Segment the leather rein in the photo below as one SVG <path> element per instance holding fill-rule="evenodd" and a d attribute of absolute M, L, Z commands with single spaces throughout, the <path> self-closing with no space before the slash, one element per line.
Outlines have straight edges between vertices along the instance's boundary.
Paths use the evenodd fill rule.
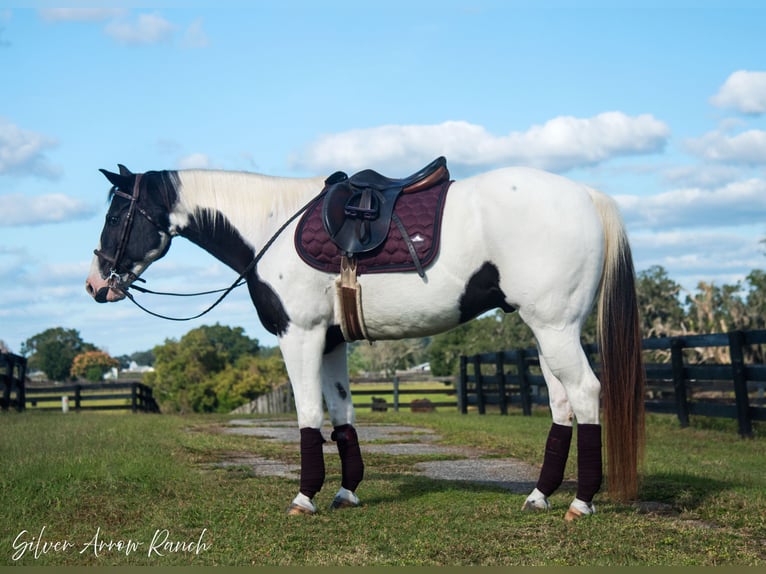
<path fill-rule="evenodd" d="M 130 284 L 124 285 L 119 272 L 124 254 L 131 234 L 136 211 L 158 229 L 162 233 L 169 234 L 168 230 L 161 225 L 142 207 L 138 203 L 141 191 L 140 184 L 143 174 L 136 174 L 132 194 L 127 194 L 115 186 L 112 191 L 114 195 L 130 200 L 128 212 L 122 227 L 117 249 L 115 255 L 111 256 L 98 249 L 94 250 L 94 254 L 112 264 L 108 278 L 109 287 L 124 294 L 132 303 L 145 312 L 156 317 L 173 321 L 188 321 L 196 319 L 206 314 L 216 307 L 231 291 L 247 282 L 245 278 L 254 268 L 267 251 L 286 228 L 326 194 L 326 188 L 302 207 L 286 221 L 280 227 L 259 251 L 253 259 L 230 286 L 225 288 L 193 293 L 182 293 L 160 292 L 137 286 L 132 283 L 137 281 L 146 282 L 127 269 L 123 272 L 129 276 Z M 129 291 L 130 288 L 143 293 L 182 297 L 190 297 L 218 293 L 222 293 L 216 301 L 203 311 L 193 316 L 179 318 L 164 315 L 150 310 L 138 303 Z"/>

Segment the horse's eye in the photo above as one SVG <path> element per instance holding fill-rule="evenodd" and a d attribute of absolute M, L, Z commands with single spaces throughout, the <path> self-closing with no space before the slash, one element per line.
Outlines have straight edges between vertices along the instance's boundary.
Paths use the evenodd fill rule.
<path fill-rule="evenodd" d="M 112 215 L 111 216 L 107 216 L 106 220 L 108 224 L 113 226 L 118 224 L 120 219 L 118 216 Z"/>

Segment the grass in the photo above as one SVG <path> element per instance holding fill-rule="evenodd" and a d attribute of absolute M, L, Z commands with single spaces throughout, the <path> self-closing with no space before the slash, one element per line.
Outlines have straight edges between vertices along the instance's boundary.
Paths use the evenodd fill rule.
<path fill-rule="evenodd" d="M 287 517 L 283 511 L 297 490 L 297 479 L 254 476 L 250 466 L 219 468 L 213 464 L 239 453 L 299 463 L 298 446 L 219 432 L 232 417 L 144 415 L 86 412 L 75 414 L 29 412 L 0 415 L 0 564 L 9 565 L 408 565 L 766 565 L 766 441 L 761 434 L 750 440 L 740 439 L 734 430 L 694 419 L 692 428 L 680 429 L 672 416 L 649 416 L 646 470 L 641 495 L 644 506 L 610 503 L 602 494 L 596 497 L 598 515 L 571 524 L 561 519 L 574 492 L 566 489 L 552 496 L 553 511 L 539 515 L 519 512 L 524 497 L 493 487 L 427 479 L 411 471 L 413 463 L 434 457 L 367 454 L 365 480 L 358 490 L 364 504 L 358 509 L 334 512 L 326 509 L 341 477 L 337 456 L 327 456 L 327 483 L 316 499 L 321 511 L 312 517 Z M 475 446 L 491 456 L 513 456 L 539 464 L 550 420 L 542 410 L 533 416 L 461 415 L 451 412 L 423 414 L 389 412 L 360 415 L 360 422 L 406 424 L 433 428 L 442 438 L 442 444 Z M 186 553 L 178 546 L 147 556 L 154 534 L 168 532 L 169 540 L 189 542 Z M 44 526 L 43 541 L 71 544 L 63 551 L 36 552 L 32 544 Z M 113 541 L 96 556 L 92 544 L 97 533 L 102 544 Z M 141 542 L 131 553 L 117 544 Z M 567 473 L 572 479 L 576 464 L 572 455 Z M 194 552 L 199 538 L 207 547 L 199 553 Z"/>

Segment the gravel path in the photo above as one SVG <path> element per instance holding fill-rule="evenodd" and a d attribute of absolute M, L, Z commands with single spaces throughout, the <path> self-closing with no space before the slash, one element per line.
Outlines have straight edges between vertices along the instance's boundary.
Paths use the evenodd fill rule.
<path fill-rule="evenodd" d="M 389 425 L 369 425 L 359 424 L 357 428 L 362 452 L 401 455 L 441 454 L 462 457 L 454 460 L 419 462 L 413 468 L 424 476 L 438 480 L 459 481 L 489 485 L 509 490 L 514 493 L 525 494 L 533 489 L 540 470 L 532 465 L 510 458 L 480 458 L 484 453 L 472 448 L 447 446 L 436 444 L 441 437 L 432 430 L 413 426 Z M 224 432 L 258 437 L 268 440 L 298 444 L 299 436 L 295 423 L 282 421 L 265 421 L 250 419 L 238 419 L 230 421 Z M 222 466 L 250 466 L 257 475 L 298 478 L 301 467 L 259 457 L 239 456 L 218 464 Z M 335 445 L 329 441 L 324 445 L 324 453 L 337 453 Z M 328 426 L 322 429 L 324 437 L 329 440 L 332 428 Z"/>

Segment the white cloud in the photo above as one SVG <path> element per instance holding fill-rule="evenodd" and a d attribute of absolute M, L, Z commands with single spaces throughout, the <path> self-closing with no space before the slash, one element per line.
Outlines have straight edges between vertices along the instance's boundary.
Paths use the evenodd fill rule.
<path fill-rule="evenodd" d="M 120 20 L 109 23 L 104 29 L 106 34 L 121 43 L 133 45 L 155 44 L 170 41 L 177 27 L 156 13 L 150 14 L 141 14 L 134 20 Z"/>
<path fill-rule="evenodd" d="M 54 139 L 38 133 L 20 128 L 3 117 L 0 117 L 0 175 L 9 174 L 29 174 L 52 178 L 58 177 L 60 170 L 49 162 L 44 153 L 48 149 L 55 147 L 58 142 Z"/>
<path fill-rule="evenodd" d="M 0 227 L 6 227 L 28 225 L 37 225 L 62 222 L 86 218 L 91 216 L 95 213 L 95 209 L 78 199 L 59 193 L 30 197 L 19 193 L 0 195 Z"/>
<path fill-rule="evenodd" d="M 210 42 L 208 37 L 203 29 L 203 20 L 200 18 L 191 23 L 185 31 L 181 44 L 185 48 L 205 48 L 209 46 Z"/>
<path fill-rule="evenodd" d="M 86 22 L 95 22 L 108 20 L 123 15 L 125 10 L 118 8 L 98 8 L 81 7 L 77 8 L 47 8 L 39 9 L 38 13 L 42 19 L 51 22 L 71 21 Z"/>
<path fill-rule="evenodd" d="M 724 108 L 733 108 L 744 114 L 761 114 L 766 113 L 766 72 L 758 72 L 742 70 L 733 73 L 728 77 L 715 96 L 710 100 L 713 105 Z"/>
<path fill-rule="evenodd" d="M 732 136 L 719 131 L 710 132 L 696 139 L 687 140 L 686 145 L 689 150 L 696 155 L 710 161 L 750 165 L 761 165 L 766 164 L 766 131 L 752 129 Z"/>
<path fill-rule="evenodd" d="M 500 165 L 521 164 L 557 171 L 599 163 L 617 156 L 657 152 L 663 149 L 670 132 L 667 125 L 648 114 L 632 117 L 620 112 L 606 112 L 590 118 L 561 116 L 523 132 L 512 132 L 505 136 L 495 136 L 481 126 L 462 121 L 449 121 L 435 125 L 391 125 L 356 130 L 324 136 L 309 146 L 305 153 L 292 159 L 293 166 L 319 171 L 339 169 L 351 170 L 374 166 L 378 169 L 389 168 L 393 170 L 415 169 L 439 155 L 445 155 L 452 165 L 470 168 L 486 168 Z"/>
<path fill-rule="evenodd" d="M 648 197 L 629 195 L 619 195 L 613 196 L 621 208 L 624 218 L 629 225 L 657 229 L 672 227 L 716 227 L 752 224 L 762 224 L 766 219 L 766 181 L 754 178 L 742 181 L 733 182 L 711 190 L 696 188 L 679 189 Z"/>

